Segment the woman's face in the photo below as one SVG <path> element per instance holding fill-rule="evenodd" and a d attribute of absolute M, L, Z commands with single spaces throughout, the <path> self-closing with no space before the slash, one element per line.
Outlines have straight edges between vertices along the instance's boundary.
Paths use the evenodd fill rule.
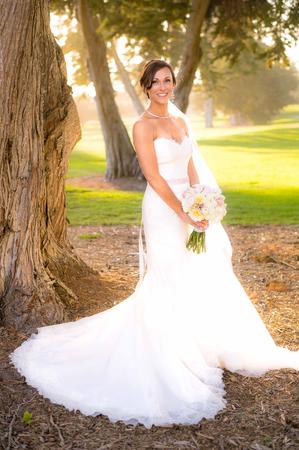
<path fill-rule="evenodd" d="M 151 88 L 147 90 L 150 100 L 158 103 L 163 104 L 167 103 L 173 93 L 174 85 L 171 72 L 168 67 L 163 67 L 165 68 L 160 69 L 155 73 L 152 84 Z"/>

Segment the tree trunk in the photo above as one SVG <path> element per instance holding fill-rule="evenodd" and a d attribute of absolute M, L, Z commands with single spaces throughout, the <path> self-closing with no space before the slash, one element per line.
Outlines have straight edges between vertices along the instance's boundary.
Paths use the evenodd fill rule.
<path fill-rule="evenodd" d="M 212 128 L 213 126 L 213 100 L 211 96 L 207 97 L 206 97 L 204 101 L 204 109 L 205 123 L 205 127 L 208 128 Z"/>
<path fill-rule="evenodd" d="M 95 82 L 93 78 L 93 73 L 92 68 L 89 57 L 88 57 L 86 61 L 88 73 L 89 75 L 89 79 L 95 86 Z M 97 96 L 97 94 L 94 98 L 94 102 L 95 101 L 98 118 L 98 119 L 101 125 L 101 107 L 100 102 Z"/>
<path fill-rule="evenodd" d="M 178 75 L 178 84 L 175 93 L 175 104 L 184 112 L 186 112 L 188 105 L 190 92 L 192 88 L 195 75 L 201 57 L 200 38 L 201 29 L 211 0 L 192 0 L 192 9 L 187 24 L 185 45 L 179 72 Z"/>
<path fill-rule="evenodd" d="M 111 39 L 110 44 L 111 42 L 111 47 L 112 55 L 115 61 L 119 75 L 124 86 L 127 92 L 130 97 L 136 112 L 139 115 L 143 113 L 145 109 L 130 79 L 129 75 L 120 58 L 117 52 L 114 42 Z"/>
<path fill-rule="evenodd" d="M 93 18 L 88 9 L 86 0 L 79 0 L 78 7 L 79 18 L 81 25 L 89 56 L 90 68 L 96 92 L 101 124 L 106 147 L 107 168 L 106 173 L 106 177 L 109 181 L 119 177 L 132 176 L 142 176 L 137 159 L 127 131 L 122 121 L 116 104 L 114 98 L 114 93 L 110 77 L 109 67 L 107 60 L 107 51 L 105 41 L 101 33 L 96 32 Z"/>
<path fill-rule="evenodd" d="M 247 125 L 246 121 L 242 115 L 242 113 L 238 111 L 234 111 L 236 112 L 232 112 L 229 117 L 229 126 L 240 126 Z"/>
<path fill-rule="evenodd" d="M 63 320 L 65 316 L 64 300 L 75 295 L 59 278 L 57 272 L 64 270 L 68 263 L 86 270 L 86 265 L 73 253 L 67 235 L 64 181 L 69 153 L 80 137 L 80 127 L 77 112 L 66 81 L 63 55 L 50 30 L 48 0 L 12 0 L 3 6 L 0 18 L 0 53 L 2 61 L 0 67 L 0 177 L 1 181 L 0 198 L 0 291 L 1 320 L 6 324 L 29 331 L 39 326 Z"/>

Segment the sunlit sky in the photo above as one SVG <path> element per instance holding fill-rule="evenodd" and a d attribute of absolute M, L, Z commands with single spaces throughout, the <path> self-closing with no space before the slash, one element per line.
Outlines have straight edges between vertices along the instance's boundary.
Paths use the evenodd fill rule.
<path fill-rule="evenodd" d="M 73 65 L 72 56 L 71 52 L 64 54 L 66 60 L 68 80 L 68 84 L 72 86 L 74 96 L 79 96 L 85 94 L 94 97 L 95 95 L 94 85 L 90 82 L 88 86 L 79 86 L 74 84 L 73 75 L 75 69 Z M 64 45 L 66 38 L 68 30 L 64 23 L 66 16 L 59 16 L 51 13 L 51 28 L 54 35 L 59 45 Z M 297 68 L 299 71 L 299 42 L 286 50 L 286 52 L 290 60 Z M 126 39 L 122 38 L 117 41 L 117 50 L 120 57 L 124 54 Z M 124 89 L 122 83 L 115 80 L 113 84 L 115 90 L 122 92 Z M 77 19 L 73 19 L 71 23 L 72 27 L 76 28 Z"/>

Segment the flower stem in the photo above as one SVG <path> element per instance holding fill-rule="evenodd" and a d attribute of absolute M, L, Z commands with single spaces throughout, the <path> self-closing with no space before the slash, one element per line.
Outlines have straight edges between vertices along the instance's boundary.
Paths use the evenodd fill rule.
<path fill-rule="evenodd" d="M 206 252 L 206 237 L 205 232 L 201 232 L 193 230 L 186 244 L 187 249 L 194 252 L 200 254 L 198 253 Z"/>

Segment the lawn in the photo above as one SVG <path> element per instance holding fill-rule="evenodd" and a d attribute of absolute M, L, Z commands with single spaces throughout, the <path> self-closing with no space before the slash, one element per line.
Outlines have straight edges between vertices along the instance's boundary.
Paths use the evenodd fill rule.
<path fill-rule="evenodd" d="M 225 127 L 222 120 L 215 121 L 215 128 L 205 129 L 201 120 L 191 117 L 191 121 L 203 155 L 213 171 L 227 198 L 228 210 L 225 222 L 232 224 L 261 224 L 270 223 L 293 224 L 299 223 L 299 105 L 290 105 L 274 120 L 268 125 L 244 127 Z M 67 184 L 68 216 L 71 224 L 94 224 L 139 223 L 142 194 L 135 192 L 111 191 L 99 191 L 72 187 L 70 179 Z M 68 178 L 96 175 L 105 171 L 105 162 L 104 145 L 99 126 L 96 122 L 88 122 L 83 129 L 83 138 L 72 153 L 69 167 Z M 130 130 L 132 123 L 127 123 Z"/>
<path fill-rule="evenodd" d="M 141 215 L 140 207 L 143 194 L 140 192 L 132 192 L 107 190 L 95 190 L 83 188 L 76 188 L 71 186 L 67 186 L 67 201 L 68 209 L 67 216 L 71 225 L 92 225 L 103 224 L 107 225 L 124 224 L 135 224 L 140 223 Z"/>
<path fill-rule="evenodd" d="M 82 138 L 72 152 L 70 157 L 67 178 L 69 178 L 95 175 L 105 172 L 106 164 L 104 142 L 98 122 L 87 122 L 82 129 Z"/>

